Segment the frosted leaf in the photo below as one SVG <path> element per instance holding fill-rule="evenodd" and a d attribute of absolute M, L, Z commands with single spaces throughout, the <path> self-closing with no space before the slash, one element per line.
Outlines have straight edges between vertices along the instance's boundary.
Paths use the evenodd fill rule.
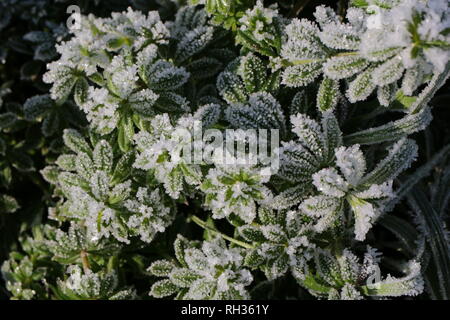
<path fill-rule="evenodd" d="M 53 105 L 53 101 L 51 99 L 49 95 L 37 95 L 26 100 L 26 101 L 23 107 L 24 113 L 27 120 L 34 120 L 44 115 L 47 111 L 51 109 Z"/>
<path fill-rule="evenodd" d="M 131 181 L 125 181 L 124 183 L 120 183 L 114 186 L 110 192 L 109 195 L 108 201 L 110 204 L 114 204 L 119 203 L 123 201 L 131 196 Z"/>
<path fill-rule="evenodd" d="M 124 56 L 115 56 L 106 71 L 109 75 L 110 79 L 110 86 L 113 91 L 117 95 L 122 98 L 127 98 L 133 91 L 137 86 L 138 77 L 137 72 L 138 71 L 137 66 L 133 65 L 127 65 L 127 61 L 126 61 Z"/>
<path fill-rule="evenodd" d="M 104 140 L 100 140 L 96 145 L 94 149 L 93 155 L 94 163 L 97 169 L 103 171 L 108 172 L 112 169 L 113 161 L 113 153 L 112 149 L 110 145 L 107 141 Z"/>
<path fill-rule="evenodd" d="M 317 97 L 317 106 L 321 112 L 322 111 L 333 110 L 336 106 L 338 102 L 340 95 L 339 86 L 339 82 L 330 78 L 324 77 L 324 78 L 320 85 Z"/>
<path fill-rule="evenodd" d="M 86 180 L 90 180 L 91 177 L 95 170 L 95 168 L 94 163 L 89 155 L 83 152 L 77 155 L 75 161 L 75 168 L 78 174 Z"/>
<path fill-rule="evenodd" d="M 320 40 L 327 46 L 334 49 L 351 50 L 358 50 L 360 43 L 360 37 L 359 32 L 354 29 L 353 26 L 347 24 L 343 24 L 339 22 L 330 22 L 322 27 L 322 30 L 319 34 Z"/>
<path fill-rule="evenodd" d="M 316 197 L 311 197 L 302 202 L 300 206 L 300 210 L 309 216 L 317 218 L 317 221 L 314 227 L 317 232 L 321 232 L 325 230 L 330 228 L 336 222 L 340 215 L 342 210 L 341 205 L 341 201 L 337 199 L 332 197 L 320 196 L 314 196 Z"/>
<path fill-rule="evenodd" d="M 140 114 L 144 116 L 151 116 L 155 114 L 154 108 L 153 107 L 155 103 L 160 96 L 149 89 L 145 89 L 132 94 L 131 94 L 128 100 L 133 110 Z"/>
<path fill-rule="evenodd" d="M 381 184 L 393 179 L 410 166 L 417 156 L 418 149 L 417 145 L 414 141 L 407 139 L 401 139 L 390 148 L 388 156 L 379 163 L 374 170 L 364 177 L 361 182 L 363 184 Z"/>
<path fill-rule="evenodd" d="M 299 138 L 300 143 L 306 148 L 312 151 L 314 155 L 318 158 L 324 154 L 325 148 L 324 142 L 320 125 L 315 121 L 310 118 L 306 115 L 300 114 L 291 117 L 291 122 L 293 127 L 292 130 Z"/>
<path fill-rule="evenodd" d="M 282 76 L 282 84 L 286 85 L 290 87 L 297 87 L 306 86 L 317 78 L 322 72 L 322 64 L 318 62 L 309 62 L 311 63 L 306 63 L 289 67 L 284 70 Z"/>
<path fill-rule="evenodd" d="M 365 130 L 346 136 L 346 143 L 373 144 L 388 141 L 395 141 L 411 134 L 422 130 L 428 126 L 432 119 L 432 115 L 429 108 L 425 108 L 417 113 L 408 114 L 402 118 L 396 121 L 393 121 L 381 126 Z"/>
<path fill-rule="evenodd" d="M 241 32 L 246 33 L 255 40 L 259 42 L 269 42 L 274 41 L 276 36 L 274 31 L 271 27 L 275 19 L 278 15 L 277 11 L 271 8 L 266 8 L 261 0 L 258 0 L 256 4 L 253 8 L 246 11 L 243 16 L 239 21 L 241 25 L 240 30 Z"/>
<path fill-rule="evenodd" d="M 372 204 L 364 200 L 351 196 L 348 201 L 349 201 L 351 207 L 355 217 L 355 239 L 359 241 L 364 241 L 367 233 L 371 228 L 374 220 L 380 215 L 376 210 Z"/>
<path fill-rule="evenodd" d="M 268 181 L 270 176 L 261 175 L 260 170 L 247 165 L 225 165 L 209 170 L 206 180 L 201 184 L 201 189 L 206 195 L 205 204 L 213 213 L 213 218 L 218 219 L 230 216 L 230 214 L 234 213 L 247 223 L 251 223 L 256 216 L 256 204 L 268 203 L 272 197 L 272 192 L 263 184 Z"/>
<path fill-rule="evenodd" d="M 405 74 L 402 80 L 401 89 L 404 94 L 408 96 L 412 96 L 415 90 L 422 84 L 424 76 L 424 70 L 419 66 L 421 65 L 418 65 L 414 67 L 406 70 Z"/>
<path fill-rule="evenodd" d="M 150 132 L 142 131 L 135 135 L 134 140 L 137 146 L 138 152 L 133 167 L 148 171 L 152 170 L 156 179 L 165 186 L 166 192 L 175 199 L 179 197 L 184 188 L 184 183 L 193 184 L 198 184 L 201 176 L 200 171 L 196 164 L 192 164 L 187 154 L 182 153 L 185 150 L 192 150 L 194 123 L 195 119 L 191 116 L 183 117 L 178 120 L 175 126 L 171 124 L 168 114 L 162 114 L 154 117 L 151 121 L 151 125 Z M 203 148 L 202 144 L 197 147 Z"/>
<path fill-rule="evenodd" d="M 178 43 L 177 48 L 175 54 L 176 59 L 180 62 L 185 61 L 201 51 L 212 41 L 214 32 L 214 28 L 205 26 L 203 27 L 199 27 L 193 30 L 188 32 L 182 40 Z"/>
<path fill-rule="evenodd" d="M 81 134 L 77 131 L 73 129 L 65 129 L 63 135 L 63 139 L 66 146 L 70 149 L 76 153 L 81 153 L 83 152 L 89 155 L 93 152 L 89 145 Z"/>
<path fill-rule="evenodd" d="M 346 93 L 346 95 L 350 102 L 353 103 L 367 99 L 377 86 L 373 81 L 372 74 L 374 69 L 370 68 L 360 74 L 351 82 L 350 81 L 349 87 Z"/>
<path fill-rule="evenodd" d="M 341 299 L 344 300 L 362 300 L 363 298 L 362 294 L 352 285 L 348 283 L 346 283 L 342 289 L 340 296 Z"/>
<path fill-rule="evenodd" d="M 343 144 L 342 133 L 337 119 L 334 115 L 332 111 L 329 111 L 322 113 L 322 122 L 323 134 L 328 155 L 327 154 L 328 161 L 332 161 L 335 156 L 335 149 L 339 147 Z"/>
<path fill-rule="evenodd" d="M 237 71 L 238 75 L 242 78 L 248 92 L 254 92 L 263 91 L 266 79 L 266 66 L 262 60 L 253 54 L 249 54 L 241 58 L 239 67 Z"/>
<path fill-rule="evenodd" d="M 245 89 L 244 83 L 237 75 L 233 73 L 228 71 L 224 71 L 218 76 L 217 81 L 217 88 L 220 94 L 226 102 L 231 103 L 243 102 L 247 100 L 247 95 Z"/>
<path fill-rule="evenodd" d="M 144 66 L 144 80 L 149 87 L 154 90 L 159 91 L 163 91 L 174 90 L 179 88 L 186 83 L 189 77 L 189 73 L 183 68 L 176 67 L 172 64 L 166 61 L 159 60 L 157 62 L 148 67 Z"/>
<path fill-rule="evenodd" d="M 246 129 L 280 129 L 283 133 L 285 130 L 285 119 L 279 102 L 268 93 L 262 92 L 260 93 L 255 93 L 251 95 L 248 101 L 248 105 L 231 105 L 226 112 L 227 119 L 235 128 Z"/>
<path fill-rule="evenodd" d="M 447 64 L 450 59 L 450 54 L 448 49 L 436 48 L 430 48 L 424 51 L 424 55 L 427 61 L 431 63 L 434 67 L 434 71 L 437 72 L 444 72 L 445 68 Z"/>
<path fill-rule="evenodd" d="M 199 108 L 196 112 L 194 116 L 194 118 L 199 119 L 202 123 L 203 128 L 207 129 L 211 127 L 216 124 L 219 120 L 221 116 L 222 112 L 222 107 L 218 104 L 208 104 Z"/>
<path fill-rule="evenodd" d="M 404 69 L 401 59 L 399 57 L 395 57 L 385 62 L 373 71 L 373 79 L 374 83 L 378 85 L 383 86 L 393 83 L 395 81 L 399 80 L 402 76 Z"/>
<path fill-rule="evenodd" d="M 143 50 L 138 53 L 136 59 L 138 64 L 140 68 L 153 64 L 154 60 L 157 58 L 158 54 L 157 50 L 159 50 L 157 46 L 153 44 L 149 44 L 151 45 L 146 46 Z"/>
<path fill-rule="evenodd" d="M 349 55 L 345 56 L 339 56 L 328 59 L 324 66 L 324 74 L 330 78 L 335 79 L 342 79 L 350 77 L 364 70 L 368 66 L 369 62 L 360 56 L 356 55 Z"/>
<path fill-rule="evenodd" d="M 311 187 L 308 186 L 298 185 L 287 189 L 276 195 L 268 205 L 272 208 L 277 210 L 286 209 L 297 205 L 303 200 L 307 197 L 307 193 Z"/>
<path fill-rule="evenodd" d="M 388 85 L 378 87 L 377 93 L 377 97 L 380 104 L 381 105 L 387 107 L 395 100 L 398 89 L 398 87 L 396 83 L 395 82 Z"/>
<path fill-rule="evenodd" d="M 184 241 L 185 247 L 183 261 L 178 261 L 186 267 L 170 267 L 168 278 L 163 286 L 168 286 L 169 282 L 174 286 L 172 290 L 163 290 L 169 295 L 177 292 L 182 288 L 190 288 L 182 299 L 244 299 L 249 298 L 249 294 L 245 289 L 253 280 L 251 273 L 242 267 L 243 260 L 243 251 L 237 248 L 228 248 L 223 240 L 217 238 L 210 241 L 206 241 L 202 243 L 201 248 L 195 248 L 193 242 Z M 162 285 L 161 281 L 152 287 L 150 295 L 157 296 L 160 290 L 158 288 Z M 221 273 L 216 271 L 221 269 Z"/>
<path fill-rule="evenodd" d="M 373 296 L 387 296 L 394 297 L 406 295 L 409 296 L 415 296 L 420 294 L 424 289 L 424 281 L 421 274 L 421 267 L 419 262 L 412 260 L 406 265 L 405 270 L 406 275 L 400 278 L 396 278 L 390 275 L 385 279 L 367 286 L 367 294 Z"/>
<path fill-rule="evenodd" d="M 96 198 L 100 200 L 104 200 L 108 196 L 109 188 L 109 178 L 105 172 L 101 171 L 96 171 L 91 177 L 90 182 L 90 186 L 93 194 Z"/>
<path fill-rule="evenodd" d="M 301 41 L 299 40 L 313 41 L 317 39 L 317 34 L 319 31 L 319 29 L 315 23 L 310 21 L 306 19 L 300 19 L 294 18 L 286 28 L 285 32 L 292 41 Z"/>
<path fill-rule="evenodd" d="M 314 16 L 316 20 L 320 25 L 322 27 L 334 22 L 335 23 L 339 22 L 339 18 L 338 16 L 332 8 L 324 6 L 325 5 L 320 5 L 315 8 Z"/>
<path fill-rule="evenodd" d="M 361 266 L 360 266 L 358 257 L 347 248 L 342 251 L 342 255 L 336 257 L 338 262 L 340 266 L 340 273 L 342 278 L 345 282 L 352 283 L 356 282 L 360 276 Z"/>
<path fill-rule="evenodd" d="M 127 226 L 134 235 L 139 236 L 142 241 L 149 243 L 153 240 L 157 233 L 164 232 L 169 225 L 173 222 L 174 216 L 170 207 L 165 206 L 162 198 L 158 189 L 151 191 L 149 189 L 140 187 L 136 195 L 136 199 L 126 201 L 124 205 L 129 210 L 130 214 L 127 222 Z M 125 189 L 129 190 L 129 184 L 124 184 Z M 123 196 L 122 196 L 122 198 L 128 198 Z"/>
<path fill-rule="evenodd" d="M 357 186 L 366 171 L 366 162 L 363 154 L 361 150 L 359 145 L 354 145 L 348 148 L 344 147 L 337 148 L 335 152 L 336 156 L 336 163 L 345 178 L 351 186 Z"/>
<path fill-rule="evenodd" d="M 372 185 L 367 189 L 363 191 L 355 193 L 355 196 L 362 199 L 374 199 L 393 198 L 395 195 L 392 189 L 392 180 L 390 180 L 380 185 L 374 184 Z"/>
<path fill-rule="evenodd" d="M 68 296 L 78 296 L 79 299 L 111 299 L 115 296 L 120 296 L 124 299 L 131 299 L 135 297 L 135 293 L 133 290 L 119 291 L 118 286 L 118 281 L 117 276 L 114 272 L 110 273 L 102 273 L 104 272 L 95 273 L 90 270 L 82 272 L 80 267 L 74 265 L 67 267 L 67 272 L 70 276 L 65 280 L 58 279 L 58 288 L 64 294 Z"/>
<path fill-rule="evenodd" d="M 286 26 L 285 31 L 288 39 L 283 43 L 281 51 L 281 57 L 291 62 L 312 59 L 319 59 L 325 57 L 325 53 L 317 35 L 319 31 L 318 27 L 314 23 L 304 19 L 301 20 L 294 18 L 289 25 Z"/>
<path fill-rule="evenodd" d="M 270 241 L 278 243 L 282 243 L 287 240 L 286 237 L 285 233 L 280 226 L 276 225 L 269 225 L 261 227 L 261 230 L 265 237 L 266 238 Z"/>
<path fill-rule="evenodd" d="M 310 180 L 312 175 L 317 169 L 319 166 L 319 164 L 312 154 L 305 148 L 301 145 L 292 143 L 285 143 L 280 150 L 280 167 L 278 175 L 292 182 L 302 182 Z"/>
<path fill-rule="evenodd" d="M 317 267 L 318 274 L 319 274 L 321 279 L 322 279 L 328 284 L 332 286 L 336 286 L 336 282 L 340 280 L 340 267 L 338 262 L 336 258 L 327 250 L 317 248 L 314 253 L 315 263 Z"/>
<path fill-rule="evenodd" d="M 99 133 L 108 134 L 117 127 L 117 123 L 119 119 L 118 108 L 119 110 L 119 101 L 109 93 L 107 89 L 103 88 L 99 89 L 98 88 L 90 87 L 88 91 L 88 97 L 86 102 L 81 107 L 86 114 L 88 120 L 91 124 Z"/>
<path fill-rule="evenodd" d="M 63 101 L 68 98 L 77 80 L 77 76 L 74 76 L 74 71 L 69 67 L 54 62 L 48 65 L 49 70 L 43 77 L 43 81 L 46 83 L 53 84 L 50 91 L 52 99 L 56 101 Z"/>
<path fill-rule="evenodd" d="M 349 7 L 346 13 L 346 17 L 349 22 L 353 27 L 354 28 L 359 31 L 363 31 L 365 26 L 365 20 L 366 16 L 363 9 L 354 7 Z"/>
<path fill-rule="evenodd" d="M 330 168 L 326 169 L 323 169 L 313 175 L 313 183 L 316 188 L 322 193 L 328 196 L 335 197 L 339 198 L 344 196 L 348 188 L 348 184 L 339 174 L 334 168 Z"/>

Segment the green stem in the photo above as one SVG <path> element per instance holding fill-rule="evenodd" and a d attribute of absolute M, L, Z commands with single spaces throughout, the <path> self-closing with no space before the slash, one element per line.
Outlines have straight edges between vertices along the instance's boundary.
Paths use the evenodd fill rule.
<path fill-rule="evenodd" d="M 86 251 L 82 250 L 80 253 L 80 255 L 84 272 L 87 273 L 90 271 L 90 264 L 88 259 L 88 255 Z"/>
<path fill-rule="evenodd" d="M 195 216 L 191 216 L 191 220 L 199 226 L 208 231 L 214 233 L 219 236 L 226 240 L 227 240 L 240 246 L 249 249 L 254 249 L 255 247 L 249 244 L 239 240 L 237 240 L 222 233 L 214 229 L 207 225 L 207 223 L 196 216 L 194 215 Z"/>

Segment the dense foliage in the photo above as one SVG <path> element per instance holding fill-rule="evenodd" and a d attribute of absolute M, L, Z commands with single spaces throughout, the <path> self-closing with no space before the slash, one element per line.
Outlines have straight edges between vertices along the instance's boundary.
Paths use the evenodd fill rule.
<path fill-rule="evenodd" d="M 363 0 L 339 1 L 331 8 L 318 1 L 207 0 L 107 1 L 7 0 L 0 3 L 0 256 L 4 296 L 13 299 L 155 299 L 374 299 L 398 297 L 421 299 L 450 299 L 450 245 L 447 228 L 450 196 L 449 90 L 450 12 L 447 0 Z M 259 148 L 279 139 L 279 145 L 269 147 L 269 157 L 263 158 L 251 146 L 258 142 Z M 67 7 L 76 3 L 83 15 L 67 15 Z M 233 131 L 233 144 L 216 145 L 217 140 L 229 140 Z M 196 149 L 211 156 L 197 160 Z M 271 132 L 259 139 L 251 133 Z M 243 153 L 253 162 L 239 162 Z M 243 147 L 234 153 L 235 143 Z"/>

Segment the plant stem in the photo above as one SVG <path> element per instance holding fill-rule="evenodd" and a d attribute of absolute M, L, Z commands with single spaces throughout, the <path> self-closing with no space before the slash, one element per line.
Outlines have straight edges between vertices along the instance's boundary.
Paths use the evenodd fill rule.
<path fill-rule="evenodd" d="M 310 1 L 311 0 L 299 0 L 294 6 L 290 12 L 288 16 L 291 18 L 294 18 L 298 16 L 299 14 L 306 6 Z"/>
<path fill-rule="evenodd" d="M 90 264 L 88 258 L 88 253 L 86 251 L 82 250 L 80 253 L 80 255 L 83 267 L 84 272 L 86 273 L 90 271 Z"/>
<path fill-rule="evenodd" d="M 207 225 L 207 223 L 196 216 L 194 215 L 195 216 L 191 216 L 191 220 L 198 225 L 204 229 L 210 232 L 212 232 L 218 235 L 224 239 L 236 244 L 242 247 L 249 249 L 254 249 L 255 247 L 245 242 L 238 240 L 237 240 L 222 233 L 217 230 L 214 229 Z"/>

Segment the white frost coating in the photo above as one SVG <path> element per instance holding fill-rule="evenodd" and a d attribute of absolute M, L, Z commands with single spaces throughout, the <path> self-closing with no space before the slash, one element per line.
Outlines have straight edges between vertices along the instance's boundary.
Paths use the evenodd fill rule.
<path fill-rule="evenodd" d="M 366 176 L 366 162 L 358 144 L 350 147 L 340 147 L 335 150 L 336 164 L 340 170 L 340 174 L 336 168 L 329 168 L 323 169 L 313 175 L 312 177 L 314 185 L 321 195 L 308 198 L 301 204 L 300 209 L 306 214 L 316 219 L 315 229 L 319 232 L 323 231 L 331 227 L 334 223 L 342 218 L 343 208 L 343 200 L 347 201 L 354 215 L 355 224 L 354 228 L 355 232 L 355 239 L 363 241 L 373 224 L 383 211 L 382 201 L 394 197 L 392 189 L 392 179 L 380 185 L 374 184 L 367 184 L 368 179 L 365 177 L 372 177 L 377 174 L 375 171 Z M 401 156 L 403 163 L 397 163 L 389 157 L 379 164 L 378 169 L 391 167 L 393 168 L 391 178 L 396 175 L 397 166 L 400 166 L 399 170 L 410 164 L 413 158 L 410 158 L 408 153 L 398 153 L 402 145 L 405 141 L 404 140 L 397 144 L 390 151 L 391 157 Z"/>

